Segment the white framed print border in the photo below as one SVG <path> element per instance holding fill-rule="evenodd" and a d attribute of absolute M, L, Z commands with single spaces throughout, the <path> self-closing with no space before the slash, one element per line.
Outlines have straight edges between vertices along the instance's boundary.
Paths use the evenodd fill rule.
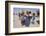
<path fill-rule="evenodd" d="M 40 3 L 40 2 L 5 1 L 5 35 L 16 35 L 16 34 L 33 34 L 33 33 L 44 33 L 45 32 L 45 3 Z M 24 21 L 22 22 L 22 21 Z M 36 13 L 36 14 L 35 14 Z M 22 17 L 22 18 L 21 18 Z M 25 18 L 26 17 L 26 18 Z M 22 20 L 23 19 L 23 20 Z M 31 22 L 30 22 L 31 21 Z"/>

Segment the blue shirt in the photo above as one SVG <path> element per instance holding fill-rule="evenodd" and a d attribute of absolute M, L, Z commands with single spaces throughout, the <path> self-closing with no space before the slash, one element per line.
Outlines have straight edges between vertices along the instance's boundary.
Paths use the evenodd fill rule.
<path fill-rule="evenodd" d="M 30 23 L 30 21 L 28 17 L 29 16 L 24 16 L 26 17 L 25 22 L 25 24 L 24 22 L 25 26 L 27 26 L 28 27 Z"/>

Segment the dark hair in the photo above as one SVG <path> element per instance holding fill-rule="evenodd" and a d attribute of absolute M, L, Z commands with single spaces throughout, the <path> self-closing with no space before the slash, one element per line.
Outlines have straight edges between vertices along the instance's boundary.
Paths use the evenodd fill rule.
<path fill-rule="evenodd" d="M 29 11 L 29 14 L 31 14 L 31 11 Z"/>
<path fill-rule="evenodd" d="M 35 13 L 33 13 L 33 16 L 35 16 Z"/>
<path fill-rule="evenodd" d="M 37 15 L 38 16 L 41 14 L 38 12 Z"/>

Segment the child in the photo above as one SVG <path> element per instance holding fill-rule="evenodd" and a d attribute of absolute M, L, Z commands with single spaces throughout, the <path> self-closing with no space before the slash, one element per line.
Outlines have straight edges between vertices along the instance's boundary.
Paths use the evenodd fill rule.
<path fill-rule="evenodd" d="M 31 20 L 32 16 L 31 11 L 29 11 L 29 20 Z"/>
<path fill-rule="evenodd" d="M 29 18 L 29 14 L 28 11 L 24 17 L 25 17 L 25 26 L 28 27 L 29 27 L 30 22 Z"/>
<path fill-rule="evenodd" d="M 35 13 L 33 13 L 33 17 L 32 22 L 34 24 L 35 17 Z"/>
<path fill-rule="evenodd" d="M 21 14 L 21 22 L 22 26 L 25 24 L 24 13 L 23 11 Z"/>

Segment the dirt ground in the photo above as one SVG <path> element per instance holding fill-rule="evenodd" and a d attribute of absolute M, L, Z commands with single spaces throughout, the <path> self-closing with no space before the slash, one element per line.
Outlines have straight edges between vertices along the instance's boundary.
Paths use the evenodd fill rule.
<path fill-rule="evenodd" d="M 26 27 L 25 24 L 23 27 L 21 24 L 21 20 L 19 20 L 19 16 L 17 15 L 13 15 L 13 27 L 15 28 Z M 38 27 L 40 25 L 35 22 L 33 25 L 31 22 L 29 27 Z M 36 21 L 36 20 L 35 19 L 35 21 Z"/>

